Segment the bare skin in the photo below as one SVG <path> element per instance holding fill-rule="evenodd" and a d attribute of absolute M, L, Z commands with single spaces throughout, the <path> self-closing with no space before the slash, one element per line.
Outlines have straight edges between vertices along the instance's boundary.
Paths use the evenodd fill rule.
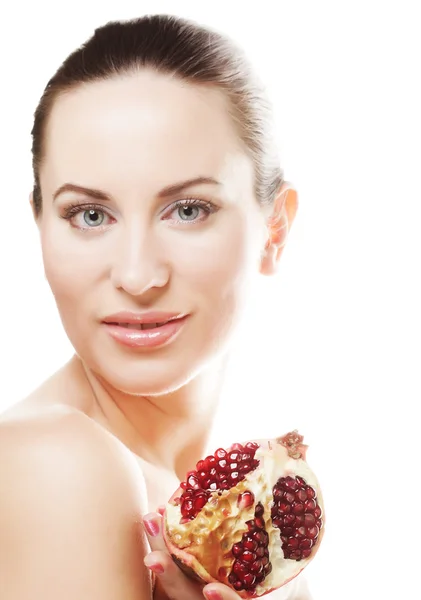
<path fill-rule="evenodd" d="M 41 171 L 43 213 L 37 218 L 46 275 L 76 355 L 27 398 L 0 416 L 0 455 L 8 457 L 1 466 L 0 525 L 0 558 L 0 588 L 10 600 L 32 598 L 144 599 L 152 595 L 149 569 L 161 565 L 154 597 L 197 600 L 208 590 L 218 589 L 226 600 L 239 598 L 233 591 L 217 583 L 202 588 L 187 580 L 166 554 L 161 535 L 145 536 L 142 517 L 160 524 L 156 509 L 170 497 L 185 474 L 205 452 L 223 380 L 230 339 L 242 315 L 249 287 L 257 274 L 274 274 L 297 209 L 297 195 L 291 186 L 284 184 L 273 207 L 262 209 L 253 196 L 253 165 L 240 144 L 225 106 L 225 99 L 216 92 L 200 90 L 149 72 L 78 88 L 56 101 L 47 129 L 47 152 Z M 167 310 L 189 314 L 181 334 L 166 347 L 134 350 L 120 347 L 103 328 L 102 318 L 119 310 Z M 200 183 L 164 198 L 159 193 L 164 187 L 199 176 L 213 177 L 219 184 Z M 214 206 L 209 214 L 202 208 L 193 209 L 193 222 L 185 224 L 183 210 L 174 203 L 187 198 L 199 199 Z M 107 193 L 108 199 L 94 200 L 85 192 L 66 191 L 57 195 L 57 190 L 68 182 Z M 305 600 L 308 596 L 293 583 L 277 597 Z M 80 212 L 67 220 L 63 218 L 70 203 L 82 206 Z M 88 204 L 94 203 L 102 225 L 91 222 Z"/>

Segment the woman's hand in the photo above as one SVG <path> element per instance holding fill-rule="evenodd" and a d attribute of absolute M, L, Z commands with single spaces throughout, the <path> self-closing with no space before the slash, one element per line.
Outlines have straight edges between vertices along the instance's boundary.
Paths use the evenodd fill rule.
<path fill-rule="evenodd" d="M 166 547 L 162 534 L 162 512 L 159 508 L 160 513 L 150 513 L 144 516 L 145 529 L 152 551 L 145 556 L 144 563 L 157 577 L 154 596 L 155 600 L 167 597 L 173 600 L 203 600 L 203 596 L 209 600 L 238 600 L 239 596 L 234 590 L 221 583 L 200 584 L 187 577 L 174 562 Z"/>

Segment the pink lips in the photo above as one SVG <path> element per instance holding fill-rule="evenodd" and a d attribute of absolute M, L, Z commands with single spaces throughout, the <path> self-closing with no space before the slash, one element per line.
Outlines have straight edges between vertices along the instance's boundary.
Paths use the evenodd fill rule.
<path fill-rule="evenodd" d="M 120 312 L 103 318 L 103 323 L 109 335 L 116 341 L 125 346 L 133 348 L 152 347 L 159 347 L 169 343 L 174 340 L 183 327 L 188 315 L 180 313 L 174 313 L 153 311 L 146 313 Z"/>

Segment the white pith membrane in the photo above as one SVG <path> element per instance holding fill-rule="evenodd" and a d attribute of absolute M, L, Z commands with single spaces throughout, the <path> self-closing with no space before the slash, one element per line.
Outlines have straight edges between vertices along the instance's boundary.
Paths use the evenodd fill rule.
<path fill-rule="evenodd" d="M 273 440 L 259 441 L 260 446 L 253 457 L 261 462 L 256 469 L 250 472 L 235 486 L 227 490 L 212 492 L 209 500 L 193 520 L 180 525 L 180 507 L 167 502 L 165 518 L 167 539 L 178 548 L 185 551 L 188 555 L 197 559 L 192 566 L 195 572 L 206 581 L 221 581 L 232 587 L 227 580 L 236 559 L 232 554 L 231 549 L 234 544 L 240 542 L 247 531 L 246 522 L 254 519 L 256 504 L 260 503 L 265 507 L 263 517 L 269 538 L 269 559 L 272 565 L 272 570 L 261 583 L 256 586 L 252 594 L 244 590 L 236 592 L 241 596 L 261 595 L 272 589 L 278 588 L 294 578 L 313 558 L 322 536 L 324 524 L 323 506 L 318 482 L 314 474 L 302 458 L 292 458 L 284 445 Z M 301 476 L 317 493 L 317 502 L 322 510 L 322 529 L 309 557 L 299 560 L 284 558 L 279 528 L 272 525 L 271 510 L 273 503 L 273 488 L 279 478 Z M 247 509 L 238 506 L 238 496 L 247 490 L 253 493 L 255 500 Z M 220 577 L 222 572 L 226 573 L 224 577 Z"/>

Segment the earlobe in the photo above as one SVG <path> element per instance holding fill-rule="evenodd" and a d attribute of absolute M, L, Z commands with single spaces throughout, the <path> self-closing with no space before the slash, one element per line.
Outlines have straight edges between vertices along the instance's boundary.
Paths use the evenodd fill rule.
<path fill-rule="evenodd" d="M 284 247 L 286 243 L 287 237 L 298 208 L 298 196 L 296 190 L 292 188 L 290 184 L 284 182 L 275 200 L 273 210 L 267 222 L 268 234 L 268 239 L 265 246 L 261 262 L 261 273 L 267 275 L 274 274 L 277 270 L 278 264 Z"/>
<path fill-rule="evenodd" d="M 272 244 L 268 244 L 265 248 L 262 258 L 261 257 L 260 272 L 264 275 L 272 275 L 276 272 L 277 268 L 277 264 L 278 260 L 277 255 L 278 249 Z"/>

